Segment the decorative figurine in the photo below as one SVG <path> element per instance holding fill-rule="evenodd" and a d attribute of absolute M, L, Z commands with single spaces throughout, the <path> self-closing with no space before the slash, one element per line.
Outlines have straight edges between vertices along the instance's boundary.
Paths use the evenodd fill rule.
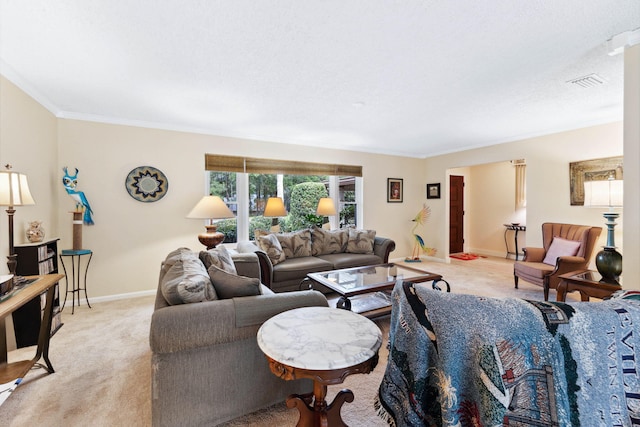
<path fill-rule="evenodd" d="M 63 184 L 67 192 L 76 202 L 76 207 L 78 211 L 83 211 L 83 223 L 86 225 L 95 225 L 91 215 L 92 214 L 92 210 L 86 197 L 83 191 L 76 191 L 78 170 L 76 167 L 74 175 L 70 175 L 66 166 L 62 169 L 65 173 L 62 179 Z"/>
<path fill-rule="evenodd" d="M 26 235 L 29 242 L 34 243 L 40 242 L 44 240 L 45 231 L 42 225 L 42 221 L 29 221 L 29 227 L 26 232 Z"/>
<path fill-rule="evenodd" d="M 417 227 L 423 225 L 427 220 L 431 212 L 430 208 L 423 203 L 423 207 L 418 213 L 412 220 L 415 224 L 412 230 L 415 242 L 411 257 L 407 257 L 404 262 L 421 262 L 420 255 L 420 249 L 429 256 L 434 256 L 437 250 L 433 248 L 426 247 L 423 238 L 419 235 L 415 233 Z"/>

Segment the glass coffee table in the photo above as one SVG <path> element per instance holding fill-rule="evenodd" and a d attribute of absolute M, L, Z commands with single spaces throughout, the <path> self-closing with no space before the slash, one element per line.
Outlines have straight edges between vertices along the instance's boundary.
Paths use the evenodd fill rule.
<path fill-rule="evenodd" d="M 319 284 L 340 295 L 335 307 L 353 311 L 370 318 L 389 314 L 391 310 L 391 291 L 397 282 L 409 281 L 415 283 L 432 282 L 432 288 L 436 290 L 442 290 L 439 285 L 442 281 L 446 286 L 446 291 L 450 293 L 450 285 L 441 275 L 402 264 L 389 263 L 376 265 L 335 270 L 313 273 L 309 273 L 301 285 L 313 288 L 315 284 Z"/>

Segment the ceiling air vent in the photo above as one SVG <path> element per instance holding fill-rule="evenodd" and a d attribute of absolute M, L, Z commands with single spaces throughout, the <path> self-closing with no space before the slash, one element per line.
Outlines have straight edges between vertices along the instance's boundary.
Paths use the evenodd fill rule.
<path fill-rule="evenodd" d="M 597 87 L 605 83 L 606 80 L 600 76 L 596 74 L 590 74 L 585 76 L 570 80 L 566 83 L 571 83 L 579 86 L 585 88 Z"/>

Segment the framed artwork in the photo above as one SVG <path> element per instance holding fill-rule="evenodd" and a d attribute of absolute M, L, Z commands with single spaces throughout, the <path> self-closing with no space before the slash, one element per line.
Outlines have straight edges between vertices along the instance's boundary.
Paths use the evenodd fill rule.
<path fill-rule="evenodd" d="M 593 181 L 606 180 L 611 176 L 619 180 L 623 179 L 623 156 L 614 157 L 574 162 L 570 162 L 570 204 L 573 206 L 584 206 L 584 181 Z"/>
<path fill-rule="evenodd" d="M 432 184 L 427 184 L 427 199 L 438 199 L 441 197 L 440 194 L 441 184 L 439 183 L 430 183 Z"/>
<path fill-rule="evenodd" d="M 403 179 L 393 178 L 387 178 L 387 202 L 392 203 L 392 202 L 403 203 Z"/>

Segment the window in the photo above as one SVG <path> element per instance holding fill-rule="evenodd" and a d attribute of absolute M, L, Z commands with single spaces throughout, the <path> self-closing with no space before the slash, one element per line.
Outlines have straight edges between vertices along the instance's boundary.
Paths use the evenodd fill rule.
<path fill-rule="evenodd" d="M 315 216 L 315 206 L 319 198 L 328 196 L 334 199 L 338 212 L 338 216 L 330 218 L 332 228 L 357 225 L 358 206 L 361 199 L 361 167 L 280 161 L 223 156 L 206 155 L 206 167 L 208 171 L 209 194 L 217 195 L 227 202 L 230 208 L 237 216 L 232 219 L 218 221 L 218 229 L 226 234 L 225 243 L 232 243 L 241 240 L 252 240 L 254 229 L 270 229 L 273 219 L 262 216 L 268 197 L 282 197 L 288 213 L 286 217 L 276 219 L 282 231 L 290 231 L 321 223 L 323 218 Z M 358 173 L 355 175 L 333 175 L 332 172 L 346 171 Z"/>

